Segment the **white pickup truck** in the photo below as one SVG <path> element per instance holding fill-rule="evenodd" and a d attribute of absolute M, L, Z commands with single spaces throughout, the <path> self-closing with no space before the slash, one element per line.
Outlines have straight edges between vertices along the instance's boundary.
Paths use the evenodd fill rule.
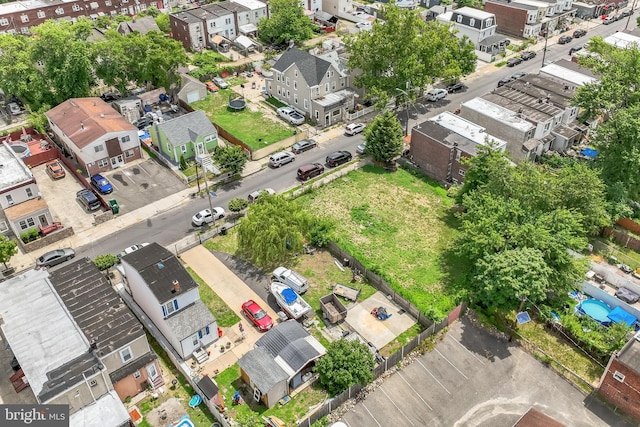
<path fill-rule="evenodd" d="M 304 277 L 298 273 L 292 270 L 288 269 L 284 267 L 278 267 L 273 271 L 272 280 L 283 283 L 292 288 L 297 294 L 302 294 L 308 290 L 309 281 Z"/>

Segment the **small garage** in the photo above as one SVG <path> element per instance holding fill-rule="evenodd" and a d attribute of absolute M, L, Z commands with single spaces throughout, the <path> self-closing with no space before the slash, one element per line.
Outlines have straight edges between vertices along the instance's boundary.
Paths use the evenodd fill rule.
<path fill-rule="evenodd" d="M 178 92 L 178 98 L 184 102 L 188 104 L 201 100 L 206 98 L 207 94 L 206 86 L 198 80 L 186 74 L 181 74 L 182 82 L 180 90 Z"/>

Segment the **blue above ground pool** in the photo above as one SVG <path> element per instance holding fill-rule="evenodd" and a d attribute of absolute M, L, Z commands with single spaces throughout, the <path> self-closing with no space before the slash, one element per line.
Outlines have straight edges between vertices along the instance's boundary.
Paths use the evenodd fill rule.
<path fill-rule="evenodd" d="M 605 303 L 599 300 L 593 299 L 588 299 L 581 302 L 578 307 L 580 311 L 597 321 L 603 324 L 608 324 L 611 320 L 608 316 L 612 309 Z"/>
<path fill-rule="evenodd" d="M 191 421 L 188 415 L 185 415 L 179 420 L 175 427 L 195 427 L 194 423 Z"/>

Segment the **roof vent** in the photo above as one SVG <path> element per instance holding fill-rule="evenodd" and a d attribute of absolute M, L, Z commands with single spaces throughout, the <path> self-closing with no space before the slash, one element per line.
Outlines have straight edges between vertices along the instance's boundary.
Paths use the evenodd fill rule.
<path fill-rule="evenodd" d="M 84 130 L 84 125 L 83 121 L 81 121 L 80 126 L 81 130 Z"/>
<path fill-rule="evenodd" d="M 160 261 L 157 265 L 158 269 L 160 269 L 164 268 L 164 264 L 161 262 Z"/>
<path fill-rule="evenodd" d="M 104 118 L 105 117 L 104 113 L 101 112 L 100 115 L 101 118 Z"/>
<path fill-rule="evenodd" d="M 175 293 L 180 291 L 180 284 L 178 280 L 173 280 L 172 285 L 172 293 Z"/>

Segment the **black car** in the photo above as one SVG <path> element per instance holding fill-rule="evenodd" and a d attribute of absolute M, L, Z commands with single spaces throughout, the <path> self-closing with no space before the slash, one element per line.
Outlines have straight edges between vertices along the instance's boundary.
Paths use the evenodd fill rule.
<path fill-rule="evenodd" d="M 573 38 L 579 38 L 586 35 L 587 33 L 587 31 L 583 29 L 578 29 L 573 32 Z"/>
<path fill-rule="evenodd" d="M 142 117 L 133 123 L 133 125 L 137 127 L 140 131 L 144 129 L 152 124 L 152 120 L 147 117 Z"/>
<path fill-rule="evenodd" d="M 497 87 L 501 87 L 504 86 L 504 85 L 514 81 L 515 79 L 512 77 L 506 77 L 498 81 L 497 86 Z"/>
<path fill-rule="evenodd" d="M 521 58 L 516 57 L 508 60 L 506 65 L 508 66 L 506 67 L 513 67 L 522 63 L 523 62 Z"/>
<path fill-rule="evenodd" d="M 107 92 L 100 95 L 100 97 L 101 99 L 106 102 L 110 102 L 118 100 L 120 97 L 118 93 L 114 92 Z"/>
<path fill-rule="evenodd" d="M 335 167 L 344 163 L 351 161 L 352 157 L 351 153 L 347 151 L 337 151 L 330 154 L 326 157 L 326 164 L 331 167 Z"/>
<path fill-rule="evenodd" d="M 569 53 L 569 55 L 571 55 L 575 52 L 581 51 L 580 50 L 584 47 L 582 46 L 578 46 L 570 48 Z"/>
<path fill-rule="evenodd" d="M 565 35 L 563 36 L 562 36 L 558 39 L 558 43 L 561 44 L 566 44 L 572 41 L 573 39 L 571 36 Z"/>
<path fill-rule="evenodd" d="M 450 93 L 455 93 L 464 90 L 465 86 L 460 82 L 456 82 L 449 84 L 446 88 L 447 92 Z"/>
<path fill-rule="evenodd" d="M 292 146 L 291 151 L 296 154 L 299 154 L 303 152 L 314 148 L 317 147 L 317 142 L 311 139 L 306 139 L 298 142 L 297 142 Z"/>
<path fill-rule="evenodd" d="M 525 61 L 532 59 L 536 57 L 536 52 L 526 51 L 521 53 L 520 58 Z"/>
<path fill-rule="evenodd" d="M 512 75 L 511 78 L 515 80 L 519 79 L 525 76 L 528 73 L 522 72 L 517 72 Z"/>

